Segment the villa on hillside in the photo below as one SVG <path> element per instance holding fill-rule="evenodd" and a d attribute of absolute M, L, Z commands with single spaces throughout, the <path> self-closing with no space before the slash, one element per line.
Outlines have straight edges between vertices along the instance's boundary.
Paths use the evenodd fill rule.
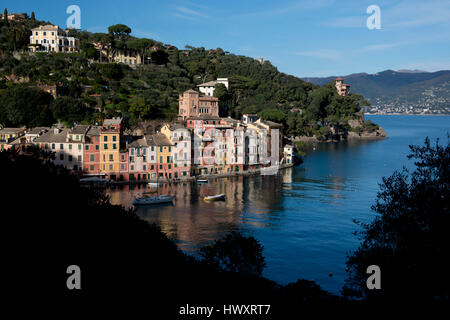
<path fill-rule="evenodd" d="M 220 116 L 219 115 L 219 100 L 217 97 L 207 96 L 200 96 L 198 92 L 191 89 L 179 95 L 179 119 L 184 120 L 191 117 L 196 117 L 202 115 L 208 115 L 216 117 Z"/>
<path fill-rule="evenodd" d="M 29 50 L 33 52 L 79 52 L 80 48 L 80 40 L 74 37 L 69 36 L 69 30 L 63 30 L 57 26 L 49 24 L 41 26 L 31 29 L 32 34 L 30 37 L 30 41 Z"/>
<path fill-rule="evenodd" d="M 197 85 L 198 89 L 199 87 L 199 92 L 204 94 L 206 96 L 213 96 L 215 88 L 215 85 L 220 83 L 224 85 L 227 89 L 228 91 L 229 87 L 228 78 L 218 78 L 214 81 L 211 81 Z"/>
<path fill-rule="evenodd" d="M 343 83 L 343 78 L 340 77 L 335 80 L 335 86 L 339 95 L 342 96 L 347 96 L 349 93 L 350 85 Z"/>

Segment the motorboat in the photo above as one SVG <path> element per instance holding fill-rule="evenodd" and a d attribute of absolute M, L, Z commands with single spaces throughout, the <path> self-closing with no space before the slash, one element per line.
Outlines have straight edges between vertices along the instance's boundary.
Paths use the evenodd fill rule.
<path fill-rule="evenodd" d="M 174 196 L 164 195 L 158 195 L 160 196 L 144 197 L 140 197 L 135 199 L 134 198 L 133 205 L 137 206 L 144 205 L 151 205 L 167 203 L 172 203 L 175 197 Z"/>
<path fill-rule="evenodd" d="M 82 178 L 78 181 L 82 184 L 107 184 L 111 182 L 112 181 L 108 179 L 104 179 L 97 177 L 85 177 L 87 178 Z"/>
<path fill-rule="evenodd" d="M 204 201 L 218 201 L 225 200 L 225 194 L 218 194 L 216 195 L 208 196 L 204 197 Z"/>
<path fill-rule="evenodd" d="M 204 179 L 199 179 L 198 178 L 197 183 L 208 183 L 208 180 Z"/>

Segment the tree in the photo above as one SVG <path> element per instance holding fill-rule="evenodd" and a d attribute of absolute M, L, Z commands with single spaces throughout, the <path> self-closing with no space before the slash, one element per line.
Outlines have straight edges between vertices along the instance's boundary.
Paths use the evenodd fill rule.
<path fill-rule="evenodd" d="M 6 25 L 10 24 L 8 22 L 8 13 L 7 8 L 4 9 L 3 18 L 4 24 Z"/>
<path fill-rule="evenodd" d="M 212 245 L 204 247 L 200 250 L 200 255 L 206 263 L 213 267 L 217 270 L 222 271 L 236 272 L 242 274 L 261 275 L 265 265 L 265 260 L 262 254 L 263 247 L 254 237 L 245 237 L 236 232 L 232 232 L 225 237 L 224 239 L 215 241 Z"/>
<path fill-rule="evenodd" d="M 108 27 L 108 33 L 112 35 L 115 40 L 124 41 L 125 41 L 129 38 L 129 34 L 132 32 L 131 28 L 123 24 L 117 24 Z"/>
<path fill-rule="evenodd" d="M 154 63 L 158 65 L 166 65 L 169 61 L 167 52 L 161 49 L 158 49 L 158 50 L 151 53 L 151 58 Z"/>
<path fill-rule="evenodd" d="M 153 46 L 155 42 L 154 41 L 150 39 L 141 38 L 139 39 L 133 39 L 126 42 L 126 46 L 131 49 L 135 50 L 139 52 L 144 64 L 146 59 L 148 50 Z"/>
<path fill-rule="evenodd" d="M 447 136 L 447 146 L 439 144 L 439 139 L 433 147 L 427 137 L 424 146 L 410 146 L 411 152 L 408 159 L 415 159 L 415 170 L 411 173 L 406 169 L 384 178 L 375 205 L 371 207 L 378 215 L 370 224 L 360 224 L 364 228 L 359 234 L 364 238 L 358 249 L 349 256 L 347 263 L 350 274 L 343 292 L 348 295 L 365 297 L 370 300 L 419 300 L 423 301 L 448 300 L 449 288 L 449 243 L 448 239 L 450 192 L 450 137 Z M 382 290 L 368 290 L 366 284 L 367 275 L 366 270 L 369 265 L 378 265 L 381 270 Z"/>
<path fill-rule="evenodd" d="M 35 15 L 34 11 L 32 11 L 31 16 L 31 20 L 34 21 L 35 21 Z"/>
<path fill-rule="evenodd" d="M 46 92 L 37 88 L 27 86 L 27 85 L 20 84 L 7 88 L 0 96 L 0 123 L 6 126 L 18 127 L 23 126 L 31 127 L 38 126 L 48 126 L 52 124 L 51 118 L 49 120 L 48 113 L 44 110 L 48 108 L 52 99 L 52 96 Z"/>
<path fill-rule="evenodd" d="M 53 117 L 59 121 L 63 121 L 71 125 L 78 123 L 85 120 L 87 113 L 87 109 L 83 102 L 79 99 L 75 99 L 71 97 L 59 97 L 51 103 L 51 109 L 53 113 Z"/>
<path fill-rule="evenodd" d="M 286 118 L 286 114 L 281 110 L 277 109 L 267 109 L 262 111 L 257 115 L 262 119 L 272 121 L 280 123 L 284 123 Z"/>

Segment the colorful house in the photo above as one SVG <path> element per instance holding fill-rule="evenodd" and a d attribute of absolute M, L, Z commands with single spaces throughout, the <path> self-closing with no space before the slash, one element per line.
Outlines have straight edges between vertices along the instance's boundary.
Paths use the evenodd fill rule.
<path fill-rule="evenodd" d="M 20 137 L 24 135 L 26 131 L 26 130 L 25 126 L 21 128 L 4 128 L 0 130 L 0 151 L 6 150 L 11 148 L 11 147 L 10 143 Z"/>
<path fill-rule="evenodd" d="M 91 126 L 86 133 L 85 138 L 84 152 L 83 159 L 83 170 L 85 175 L 101 175 L 100 164 L 100 126 Z"/>
<path fill-rule="evenodd" d="M 191 134 L 189 130 L 185 128 L 182 124 L 165 124 L 161 129 L 161 133 L 165 135 L 169 139 L 173 145 L 173 173 L 175 179 L 189 177 L 191 174 Z"/>
<path fill-rule="evenodd" d="M 105 174 L 109 178 L 113 180 L 117 180 L 117 174 L 119 173 L 120 157 L 120 142 L 122 134 L 122 119 L 118 118 L 114 118 L 112 119 L 105 119 L 102 126 L 100 128 L 100 152 L 101 172 Z"/>

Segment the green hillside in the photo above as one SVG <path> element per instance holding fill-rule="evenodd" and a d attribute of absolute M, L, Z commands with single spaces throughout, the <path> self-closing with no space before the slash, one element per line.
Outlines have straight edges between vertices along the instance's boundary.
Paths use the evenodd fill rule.
<path fill-rule="evenodd" d="M 0 60 L 0 123 L 7 126 L 30 125 L 48 125 L 56 121 L 69 123 L 93 123 L 106 117 L 122 116 L 129 127 L 135 126 L 140 120 L 153 119 L 176 119 L 178 112 L 178 95 L 188 89 L 196 88 L 197 84 L 221 77 L 229 78 L 229 90 L 219 86 L 215 92 L 220 99 L 221 115 L 239 118 L 244 113 L 258 113 L 262 118 L 283 123 L 286 127 L 285 132 L 294 135 L 323 136 L 329 134 L 331 125 L 339 130 L 349 130 L 348 119 L 358 119 L 361 104 L 367 104 L 361 95 L 339 96 L 332 85 L 327 85 L 320 87 L 279 71 L 268 60 L 261 64 L 253 58 L 231 54 L 220 49 L 195 48 L 188 45 L 182 50 L 155 40 L 131 37 L 131 29 L 123 25 L 109 26 L 109 33 L 93 33 L 72 30 L 71 33 L 81 39 L 81 53 L 69 54 L 57 53 L 13 54 L 14 49 L 25 52 L 30 28 L 45 22 L 29 19 L 24 22 L 1 22 L 0 38 L 5 40 L 1 49 Z M 136 50 L 145 56 L 146 64 L 132 68 L 124 64 L 111 63 L 93 47 L 92 42 L 100 43 L 111 50 Z M 58 85 L 58 97 L 54 99 L 45 99 L 36 87 L 44 85 Z M 20 41 L 15 41 L 11 32 L 14 28 L 22 30 Z M 19 97 L 25 107 L 19 107 L 16 102 Z"/>

